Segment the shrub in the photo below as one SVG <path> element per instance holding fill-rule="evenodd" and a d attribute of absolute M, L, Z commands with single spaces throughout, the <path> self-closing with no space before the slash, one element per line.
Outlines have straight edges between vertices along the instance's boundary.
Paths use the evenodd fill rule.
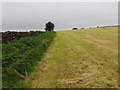
<path fill-rule="evenodd" d="M 71 30 L 77 30 L 79 28 L 74 28 Z"/>

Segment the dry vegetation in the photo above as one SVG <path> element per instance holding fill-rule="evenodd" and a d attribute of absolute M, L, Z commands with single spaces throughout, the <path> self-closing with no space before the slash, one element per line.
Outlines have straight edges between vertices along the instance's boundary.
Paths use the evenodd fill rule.
<path fill-rule="evenodd" d="M 57 35 L 54 41 L 50 47 L 42 61 L 40 62 L 38 66 L 36 66 L 36 71 L 28 78 L 27 83 L 31 86 L 29 87 L 40 88 L 56 88 L 54 87 L 61 88 L 71 88 L 69 87 L 76 88 L 117 88 L 118 86 L 118 28 L 116 27 L 108 27 L 104 28 L 101 28 L 87 29 L 68 31 L 56 31 Z"/>
<path fill-rule="evenodd" d="M 35 31 L 25 32 L 16 32 L 6 31 L 8 32 L 4 32 L 0 33 L 2 34 L 2 43 L 6 43 L 5 42 L 17 40 L 24 37 L 32 36 L 36 36 L 44 32 L 39 31 Z"/>

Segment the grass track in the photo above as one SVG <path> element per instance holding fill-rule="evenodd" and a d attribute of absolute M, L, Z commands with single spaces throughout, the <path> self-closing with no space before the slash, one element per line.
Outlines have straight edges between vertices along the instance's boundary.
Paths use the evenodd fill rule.
<path fill-rule="evenodd" d="M 31 86 L 29 87 L 38 88 L 57 88 L 55 87 L 62 88 L 70 88 L 68 87 L 77 88 L 91 88 L 95 87 L 106 88 L 110 88 L 112 87 L 117 88 L 118 86 L 118 36 L 118 31 L 117 27 L 108 27 L 104 29 L 103 28 L 85 29 L 81 30 L 65 31 L 56 31 L 57 35 L 55 39 L 49 48 L 49 49 L 46 54 L 42 61 L 40 62 L 36 68 L 36 71 L 31 75 L 27 81 L 27 83 Z"/>

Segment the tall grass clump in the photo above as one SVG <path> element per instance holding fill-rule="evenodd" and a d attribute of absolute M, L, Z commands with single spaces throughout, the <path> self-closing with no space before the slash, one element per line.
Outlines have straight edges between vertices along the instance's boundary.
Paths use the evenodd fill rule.
<path fill-rule="evenodd" d="M 28 37 L 20 38 L 19 40 L 13 41 L 8 42 L 3 44 L 2 47 L 2 74 L 3 72 L 2 78 L 3 84 L 3 88 L 18 87 L 26 87 L 26 85 L 22 82 L 24 82 L 27 76 L 29 76 L 29 75 L 34 69 L 36 64 L 40 61 L 41 61 L 44 55 L 44 54 L 47 50 L 49 46 L 55 37 L 56 36 L 56 32 L 52 31 L 53 32 L 46 32 L 41 34 L 37 36 L 31 37 L 30 36 Z"/>

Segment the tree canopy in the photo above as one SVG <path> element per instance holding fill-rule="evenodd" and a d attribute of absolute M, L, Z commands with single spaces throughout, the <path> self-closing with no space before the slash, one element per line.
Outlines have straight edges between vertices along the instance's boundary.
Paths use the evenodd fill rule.
<path fill-rule="evenodd" d="M 53 31 L 55 26 L 54 25 L 52 22 L 48 22 L 47 24 L 46 22 L 46 26 L 45 30 L 48 31 Z"/>

